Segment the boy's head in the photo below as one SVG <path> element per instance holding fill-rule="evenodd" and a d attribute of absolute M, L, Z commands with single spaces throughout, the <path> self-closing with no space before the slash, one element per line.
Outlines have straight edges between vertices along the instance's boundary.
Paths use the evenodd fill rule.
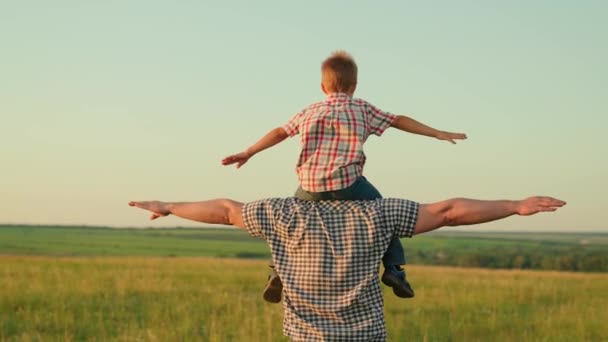
<path fill-rule="evenodd" d="M 357 66 L 351 55 L 344 51 L 336 51 L 322 63 L 322 82 L 321 86 L 323 91 L 327 94 L 340 92 L 352 95 L 356 89 L 357 81 Z"/>

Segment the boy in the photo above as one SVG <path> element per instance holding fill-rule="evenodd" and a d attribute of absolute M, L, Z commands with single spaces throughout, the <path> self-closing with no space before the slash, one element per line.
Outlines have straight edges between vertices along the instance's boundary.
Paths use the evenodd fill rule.
<path fill-rule="evenodd" d="M 353 98 L 357 83 L 357 66 L 351 55 L 339 50 L 322 63 L 322 79 L 321 88 L 327 96 L 326 100 L 311 105 L 291 118 L 287 124 L 272 130 L 256 143 L 243 152 L 222 159 L 222 165 L 236 164 L 238 169 L 257 153 L 275 145 L 290 137 L 300 133 L 302 149 L 296 169 L 300 184 L 294 196 L 300 199 L 316 201 L 323 200 L 371 200 L 383 197 L 378 191 L 362 174 L 365 158 L 362 145 L 371 134 L 380 136 L 389 126 L 408 132 L 427 136 L 455 143 L 454 139 L 467 139 L 465 134 L 440 131 L 422 124 L 403 115 L 394 115 L 380 110 L 363 100 Z M 401 267 L 405 262 L 404 252 L 399 238 L 393 238 L 382 260 L 385 270 L 381 279 L 383 283 L 392 288 L 395 295 L 402 298 L 414 298 L 414 292 L 406 278 L 405 271 Z M 264 299 L 277 304 L 281 300 L 282 282 L 274 270 L 274 265 L 269 266 L 273 268 L 264 291 Z"/>

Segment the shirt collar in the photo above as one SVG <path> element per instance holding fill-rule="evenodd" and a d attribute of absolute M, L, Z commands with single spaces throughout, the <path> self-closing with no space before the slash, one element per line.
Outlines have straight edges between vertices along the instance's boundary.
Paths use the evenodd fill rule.
<path fill-rule="evenodd" d="M 331 93 L 327 95 L 327 99 L 350 99 L 351 97 L 351 96 L 345 93 L 337 92 L 335 93 Z"/>

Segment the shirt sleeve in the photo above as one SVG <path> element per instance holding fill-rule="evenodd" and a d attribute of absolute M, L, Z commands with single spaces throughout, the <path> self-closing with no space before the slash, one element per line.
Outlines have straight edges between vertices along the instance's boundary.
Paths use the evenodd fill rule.
<path fill-rule="evenodd" d="M 396 115 L 386 112 L 381 110 L 369 103 L 367 103 L 366 108 L 367 121 L 369 129 L 370 134 L 374 134 L 378 136 L 381 136 L 385 130 L 391 126 L 396 117 Z"/>
<path fill-rule="evenodd" d="M 289 137 L 293 137 L 294 136 L 300 132 L 300 127 L 303 116 L 305 111 L 301 111 L 293 116 L 286 124 L 282 126 L 282 127 Z"/>
<path fill-rule="evenodd" d="M 419 203 L 404 199 L 387 198 L 382 200 L 382 210 L 387 227 L 393 231 L 393 236 L 400 237 L 406 237 L 410 238 L 413 236 L 416 222 L 418 217 Z"/>
<path fill-rule="evenodd" d="M 242 209 L 242 213 L 246 231 L 253 237 L 257 237 L 266 238 L 274 225 L 274 212 L 272 202 L 269 200 L 257 200 L 259 201 L 250 202 L 245 204 Z"/>

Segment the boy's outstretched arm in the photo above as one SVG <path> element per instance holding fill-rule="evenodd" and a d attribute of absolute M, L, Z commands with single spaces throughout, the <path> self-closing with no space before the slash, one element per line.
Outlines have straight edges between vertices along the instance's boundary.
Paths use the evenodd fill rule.
<path fill-rule="evenodd" d="M 278 127 L 271 130 L 263 137 L 253 145 L 244 151 L 224 158 L 221 164 L 226 165 L 237 164 L 237 168 L 239 168 L 247 162 L 252 156 L 285 140 L 289 136 L 282 127 Z"/>
<path fill-rule="evenodd" d="M 135 201 L 129 202 L 129 206 L 140 208 L 152 212 L 151 220 L 170 215 L 174 215 L 186 219 L 203 223 L 233 225 L 244 229 L 244 224 L 241 211 L 243 203 L 227 199 L 215 199 L 206 201 L 194 202 L 173 202 L 151 201 Z"/>
<path fill-rule="evenodd" d="M 411 133 L 416 134 L 423 135 L 436 138 L 440 140 L 445 140 L 449 141 L 454 144 L 457 143 L 453 140 L 462 140 L 467 138 L 466 134 L 462 133 L 456 133 L 441 131 L 425 125 L 411 118 L 402 115 L 398 115 L 394 120 L 391 125 L 392 127 Z"/>

